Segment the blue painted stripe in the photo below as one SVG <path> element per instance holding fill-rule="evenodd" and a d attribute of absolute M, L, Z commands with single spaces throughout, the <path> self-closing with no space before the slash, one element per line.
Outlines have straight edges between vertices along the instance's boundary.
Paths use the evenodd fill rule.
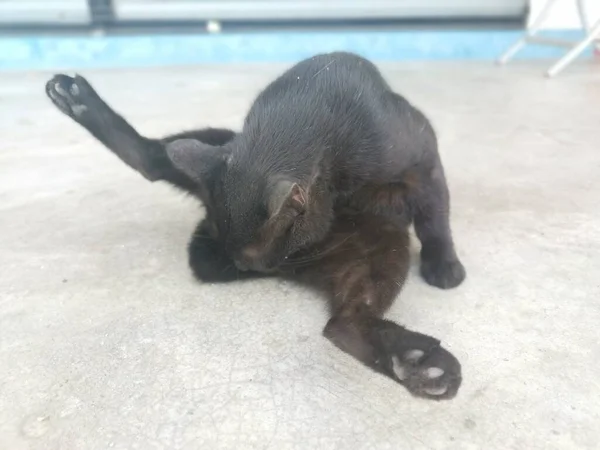
<path fill-rule="evenodd" d="M 0 37 L 0 69 L 49 69 L 70 68 L 125 67 L 192 64 L 199 63 L 295 61 L 318 53 L 339 50 L 353 51 L 375 60 L 449 60 L 456 59 L 493 60 L 522 34 L 517 31 L 357 31 L 335 32 L 296 32 L 182 35 L 122 36 L 93 37 L 89 36 L 57 37 Z M 564 49 L 529 45 L 518 54 L 518 58 L 555 58 L 564 53 Z M 581 37 L 581 33 L 574 30 L 548 33 L 555 37 L 575 40 Z"/>

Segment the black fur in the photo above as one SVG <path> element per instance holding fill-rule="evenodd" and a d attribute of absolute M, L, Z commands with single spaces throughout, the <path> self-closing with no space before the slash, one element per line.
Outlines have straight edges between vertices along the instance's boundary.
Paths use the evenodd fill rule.
<path fill-rule="evenodd" d="M 304 280 L 323 289 L 330 298 L 332 318 L 323 332 L 332 342 L 367 365 L 405 385 L 414 395 L 437 399 L 454 397 L 461 383 L 460 363 L 435 340 L 380 318 L 399 292 L 408 270 L 408 226 L 412 221 L 422 245 L 421 274 L 430 284 L 447 289 L 462 283 L 466 273 L 455 252 L 449 225 L 449 196 L 433 130 L 424 115 L 391 90 L 373 64 L 353 54 L 334 53 L 303 60 L 269 85 L 256 99 L 240 133 L 219 129 L 205 129 L 182 133 L 157 140 L 143 138 L 102 100 L 84 78 L 57 75 L 46 84 L 46 92 L 58 108 L 88 130 L 122 160 L 150 180 L 164 180 L 197 196 L 206 207 L 206 218 L 198 226 L 189 245 L 189 262 L 197 278 L 211 282 L 224 282 L 270 273 Z"/>

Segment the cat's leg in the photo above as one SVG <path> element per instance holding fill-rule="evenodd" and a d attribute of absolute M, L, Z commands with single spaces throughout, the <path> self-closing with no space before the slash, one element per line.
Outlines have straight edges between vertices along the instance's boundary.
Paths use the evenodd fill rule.
<path fill-rule="evenodd" d="M 356 220 L 354 229 L 348 229 L 348 224 L 353 218 L 338 217 L 329 242 L 324 243 L 322 253 L 327 256 L 319 259 L 311 269 L 311 279 L 327 292 L 330 299 L 332 315 L 323 332 L 326 337 L 342 350 L 378 372 L 384 374 L 403 386 L 413 395 L 435 400 L 450 399 L 456 395 L 462 380 L 460 363 L 452 354 L 440 346 L 439 340 L 423 334 L 411 331 L 398 324 L 381 317 L 397 296 L 407 275 L 409 263 L 408 234 L 405 228 L 394 226 L 380 218 Z M 340 221 L 345 229 L 338 234 Z"/>
<path fill-rule="evenodd" d="M 188 261 L 191 269 L 195 277 L 201 281 L 209 283 L 221 283 L 246 279 L 251 278 L 265 277 L 267 275 L 255 272 L 238 270 L 233 261 L 226 253 L 223 245 L 212 237 L 209 229 L 210 225 L 205 218 L 197 227 L 192 236 L 188 246 Z"/>
<path fill-rule="evenodd" d="M 64 75 L 56 75 L 46 83 L 46 93 L 57 108 L 87 130 L 125 163 L 140 173 L 150 181 L 163 180 L 189 191 L 195 191 L 196 184 L 173 166 L 165 151 L 165 144 L 175 139 L 191 137 L 212 145 L 222 145 L 233 138 L 234 131 L 218 129 L 208 129 L 183 133 L 162 139 L 149 139 L 142 136 L 119 115 L 108 106 L 95 91 L 86 79 L 80 76 L 71 77 Z"/>
<path fill-rule="evenodd" d="M 466 272 L 456 253 L 450 226 L 450 197 L 442 165 L 436 154 L 437 160 L 433 169 L 424 174 L 411 196 L 411 207 L 413 215 L 415 231 L 422 245 L 421 252 L 421 274 L 428 283 L 434 286 L 445 289 L 456 287 L 466 278 Z"/>
<path fill-rule="evenodd" d="M 458 286 L 465 278 L 466 272 L 456 253 L 449 222 L 450 212 L 450 197 L 441 160 L 439 155 L 436 134 L 428 119 L 405 99 L 394 92 L 388 92 L 387 97 L 393 112 L 397 115 L 400 146 L 407 149 L 405 159 L 401 158 L 405 178 L 402 182 L 406 189 L 406 194 L 401 197 L 409 201 L 407 205 L 399 202 L 404 208 L 400 208 L 392 202 L 387 202 L 393 211 L 407 212 L 414 221 L 415 231 L 422 244 L 421 259 L 421 275 L 431 285 L 445 289 Z M 396 196 L 388 198 L 401 199 Z"/>

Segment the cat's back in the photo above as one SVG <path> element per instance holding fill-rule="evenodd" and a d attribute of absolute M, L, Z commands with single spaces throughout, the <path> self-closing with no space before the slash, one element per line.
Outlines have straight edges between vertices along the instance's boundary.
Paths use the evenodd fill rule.
<path fill-rule="evenodd" d="M 278 118 L 289 113 L 296 115 L 312 110 L 312 115 L 329 111 L 333 113 L 352 104 L 356 105 L 362 94 L 367 98 L 377 97 L 382 93 L 389 90 L 389 86 L 373 63 L 355 54 L 343 52 L 336 52 L 317 55 L 302 61 L 289 69 L 271 83 L 259 94 L 252 107 L 248 116 L 250 120 L 254 114 L 263 116 L 270 113 Z"/>
<path fill-rule="evenodd" d="M 259 94 L 247 115 L 242 136 L 244 141 L 242 158 L 248 163 L 278 170 L 291 170 L 302 173 L 312 169 L 317 161 L 324 160 L 347 180 L 396 179 L 399 173 L 414 161 L 426 146 L 422 143 L 424 134 L 413 130 L 425 131 L 426 120 L 402 97 L 394 93 L 374 64 L 358 55 L 342 52 L 317 55 L 300 62 L 278 77 Z"/>
<path fill-rule="evenodd" d="M 324 54 L 319 54 L 298 63 L 282 75 L 278 81 L 289 86 L 297 85 L 301 90 L 303 84 L 320 94 L 322 90 L 329 91 L 359 86 L 383 91 L 389 89 L 389 87 L 374 64 L 368 60 L 356 54 L 345 52 L 335 52 Z"/>

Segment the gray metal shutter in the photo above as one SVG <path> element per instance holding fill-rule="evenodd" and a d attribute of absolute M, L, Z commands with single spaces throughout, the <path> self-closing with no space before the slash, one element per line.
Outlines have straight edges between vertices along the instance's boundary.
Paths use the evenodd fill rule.
<path fill-rule="evenodd" d="M 522 16 L 526 8 L 527 0 L 269 0 L 113 0 L 117 18 L 132 20 L 172 20 L 176 19 L 199 20 L 241 20 L 245 21 L 258 20 L 312 19 L 407 18 L 477 17 Z"/>
<path fill-rule="evenodd" d="M 90 22 L 90 17 L 87 2 L 86 0 L 0 0 L 0 24 L 42 23 L 86 24 Z"/>

